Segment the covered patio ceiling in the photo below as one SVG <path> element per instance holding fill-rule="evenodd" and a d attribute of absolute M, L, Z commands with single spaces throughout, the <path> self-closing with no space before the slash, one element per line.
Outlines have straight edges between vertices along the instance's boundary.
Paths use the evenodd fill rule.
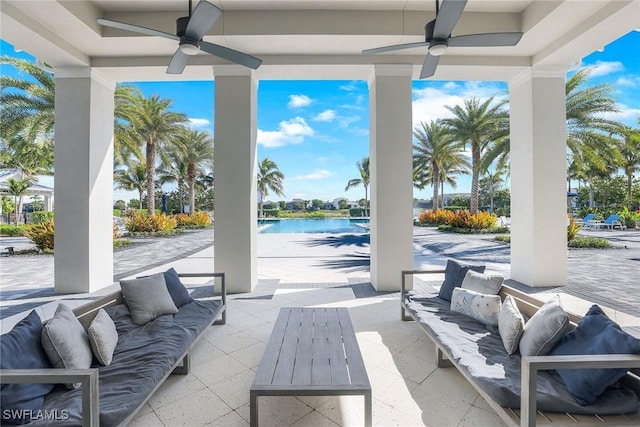
<path fill-rule="evenodd" d="M 435 18 L 435 0 L 209 0 L 225 12 L 204 40 L 248 53 L 264 60 L 256 75 L 258 79 L 367 79 L 373 64 L 414 64 L 414 79 L 418 74 L 427 48 L 408 49 L 388 54 L 362 56 L 362 49 L 424 40 L 424 24 Z M 121 30 L 100 27 L 95 20 L 99 17 L 131 23 L 175 34 L 175 18 L 187 15 L 188 0 L 88 0 L 84 1 L 36 0 L 2 0 L 1 38 L 54 67 L 94 67 L 116 81 L 212 79 L 212 65 L 224 64 L 223 60 L 201 53 L 191 59 L 184 73 L 177 76 L 166 75 L 165 70 L 177 43 L 167 39 L 137 35 Z M 452 35 L 492 32 L 522 31 L 524 35 L 516 47 L 472 48 L 450 48 L 442 58 L 433 80 L 507 80 L 529 67 L 566 67 L 628 32 L 640 26 L 640 0 L 470 0 Z"/>

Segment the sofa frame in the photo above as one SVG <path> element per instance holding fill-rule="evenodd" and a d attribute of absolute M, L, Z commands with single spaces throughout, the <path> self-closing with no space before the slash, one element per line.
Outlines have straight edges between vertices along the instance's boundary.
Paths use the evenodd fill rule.
<path fill-rule="evenodd" d="M 100 426 L 99 403 L 99 368 L 79 369 L 68 369 L 50 368 L 48 369 L 10 369 L 0 370 L 0 384 L 31 383 L 57 384 L 62 383 L 82 383 L 82 408 L 83 414 L 82 427 L 96 427 Z M 119 425 L 126 426 L 170 375 L 187 375 L 190 369 L 189 352 L 198 342 L 208 328 L 204 328 L 189 347 L 185 349 L 174 365 L 165 374 L 140 405 L 136 408 Z M 121 291 L 116 291 L 72 310 L 80 322 L 87 329 L 101 308 L 122 304 L 124 299 Z M 182 273 L 177 276 L 184 278 L 220 278 L 221 284 L 221 292 L 213 296 L 221 296 L 222 302 L 220 313 L 220 318 L 213 319 L 208 326 L 226 323 L 226 294 L 225 273 Z"/>
<path fill-rule="evenodd" d="M 498 415 L 506 425 L 512 427 L 559 426 L 640 426 L 640 411 L 633 414 L 599 416 L 579 415 L 564 413 L 544 413 L 536 409 L 537 376 L 539 371 L 559 369 L 606 368 L 622 368 L 635 369 L 635 373 L 629 372 L 623 381 L 640 397 L 640 377 L 636 375 L 640 370 L 640 355 L 616 355 L 542 356 L 522 357 L 521 374 L 521 410 L 502 407 L 487 394 L 478 384 L 473 377 L 460 368 L 454 360 L 450 360 L 436 339 L 430 335 L 428 329 L 422 328 L 434 343 L 436 351 L 436 363 L 438 368 L 456 367 Z M 502 300 L 509 294 L 516 300 L 519 310 L 530 318 L 545 302 L 503 284 L 499 292 Z M 407 287 L 407 276 L 430 274 L 444 274 L 444 269 L 436 270 L 402 270 L 401 291 L 401 317 L 402 321 L 418 320 L 412 315 L 407 315 L 405 293 L 412 288 L 413 281 Z M 568 312 L 572 328 L 576 326 L 581 317 Z"/>

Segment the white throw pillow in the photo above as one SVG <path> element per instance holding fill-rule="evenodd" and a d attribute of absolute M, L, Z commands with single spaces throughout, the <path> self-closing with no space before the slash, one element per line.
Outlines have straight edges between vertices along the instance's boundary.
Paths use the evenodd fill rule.
<path fill-rule="evenodd" d="M 103 365 L 107 366 L 111 364 L 114 351 L 118 341 L 118 334 L 114 322 L 104 309 L 100 309 L 87 330 L 92 351 L 97 360 Z"/>
<path fill-rule="evenodd" d="M 488 275 L 471 270 L 468 270 L 465 276 L 461 286 L 464 289 L 468 289 L 480 293 L 494 295 L 498 293 L 504 280 L 503 276 L 495 275 Z"/>
<path fill-rule="evenodd" d="M 518 308 L 515 300 L 511 295 L 507 295 L 502 305 L 499 317 L 498 326 L 500 335 L 504 346 L 508 354 L 511 355 L 518 351 L 520 340 L 524 331 L 525 323 L 524 319 Z"/>
<path fill-rule="evenodd" d="M 451 310 L 471 317 L 486 325 L 497 326 L 501 307 L 501 298 L 497 295 L 493 295 L 483 294 L 466 289 L 458 288 L 454 288 L 451 303 Z"/>

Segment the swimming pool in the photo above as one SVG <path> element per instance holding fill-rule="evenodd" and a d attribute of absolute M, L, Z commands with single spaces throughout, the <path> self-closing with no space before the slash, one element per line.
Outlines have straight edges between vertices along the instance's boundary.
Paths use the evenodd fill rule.
<path fill-rule="evenodd" d="M 318 219 L 292 219 L 258 220 L 258 227 L 267 226 L 260 233 L 359 233 L 368 232 L 368 228 L 364 228 L 369 224 L 369 219 L 326 218 Z"/>

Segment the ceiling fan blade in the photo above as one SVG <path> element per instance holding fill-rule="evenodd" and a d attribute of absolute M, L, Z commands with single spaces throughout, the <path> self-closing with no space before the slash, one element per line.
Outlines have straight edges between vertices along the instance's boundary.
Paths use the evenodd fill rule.
<path fill-rule="evenodd" d="M 457 23 L 466 5 L 467 0 L 443 0 L 436 18 L 433 34 L 433 39 L 448 39 L 453 29 Z"/>
<path fill-rule="evenodd" d="M 195 40 L 201 40 L 203 37 L 211 28 L 222 14 L 222 10 L 210 3 L 204 0 L 201 0 L 197 5 L 188 23 L 185 33 L 186 36 Z"/>
<path fill-rule="evenodd" d="M 434 75 L 440 59 L 440 56 L 436 56 L 429 54 L 427 54 L 421 70 L 420 79 L 428 78 Z"/>
<path fill-rule="evenodd" d="M 166 74 L 181 74 L 186 66 L 187 62 L 188 62 L 189 56 L 181 51 L 180 49 L 177 49 L 172 58 L 167 68 Z"/>
<path fill-rule="evenodd" d="M 253 69 L 257 69 L 261 64 L 262 60 L 253 56 L 222 46 L 202 41 L 200 44 L 200 49 L 210 54 L 214 55 L 231 62 Z"/>
<path fill-rule="evenodd" d="M 451 37 L 447 40 L 450 47 L 480 47 L 503 46 L 515 46 L 520 40 L 523 34 L 522 32 L 506 32 L 504 33 L 490 33 L 466 35 Z"/>
<path fill-rule="evenodd" d="M 367 55 L 380 53 L 398 50 L 414 48 L 419 47 L 424 47 L 430 44 L 427 42 L 415 42 L 411 43 L 401 44 L 363 50 L 361 54 Z"/>
<path fill-rule="evenodd" d="M 152 29 L 131 24 L 124 23 L 116 21 L 109 20 L 101 18 L 97 18 L 97 23 L 104 26 L 120 29 L 137 33 L 153 36 L 157 36 L 177 41 L 181 40 L 176 35 Z"/>

